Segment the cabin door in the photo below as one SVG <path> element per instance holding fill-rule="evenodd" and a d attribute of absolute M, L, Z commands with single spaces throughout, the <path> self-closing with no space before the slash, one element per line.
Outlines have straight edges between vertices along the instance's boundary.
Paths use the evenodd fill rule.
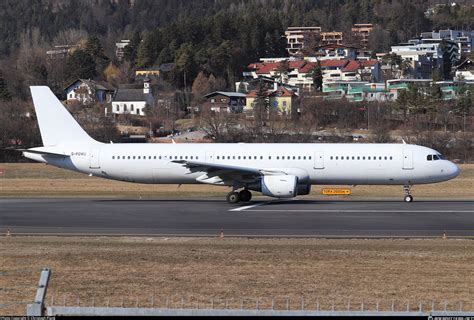
<path fill-rule="evenodd" d="M 414 168 L 413 165 L 413 150 L 409 149 L 403 149 L 403 169 L 406 170 L 410 170 Z"/>
<path fill-rule="evenodd" d="M 314 155 L 314 169 L 324 169 L 324 153 L 322 152 L 318 152 L 317 150 Z"/>
<path fill-rule="evenodd" d="M 90 159 L 89 157 L 90 163 L 90 168 L 93 169 L 99 169 L 100 167 L 100 148 L 91 148 L 90 151 Z"/>

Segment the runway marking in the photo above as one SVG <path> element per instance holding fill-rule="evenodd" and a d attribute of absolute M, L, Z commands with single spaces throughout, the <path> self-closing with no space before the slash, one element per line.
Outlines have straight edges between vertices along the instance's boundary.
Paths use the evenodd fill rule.
<path fill-rule="evenodd" d="M 328 212 L 351 213 L 379 213 L 383 212 L 392 213 L 474 213 L 474 210 L 343 210 L 334 210 L 328 209 L 330 210 L 320 209 L 268 209 L 250 210 L 250 208 L 257 206 L 248 206 L 244 207 L 238 208 L 239 210 L 234 209 L 230 211 L 244 211 L 251 212 Z"/>
<path fill-rule="evenodd" d="M 247 211 L 252 211 L 247 209 L 249 209 L 253 208 L 258 207 L 267 203 L 268 202 L 261 202 L 259 203 L 258 203 L 251 205 L 240 207 L 229 210 L 230 211 L 242 211 L 246 210 Z"/>

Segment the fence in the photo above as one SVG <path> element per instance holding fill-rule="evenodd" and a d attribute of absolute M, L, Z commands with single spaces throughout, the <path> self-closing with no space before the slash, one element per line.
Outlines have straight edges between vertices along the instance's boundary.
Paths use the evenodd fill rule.
<path fill-rule="evenodd" d="M 83 301 L 78 297 L 73 297 L 64 295 L 61 297 L 51 296 L 50 305 L 46 307 L 45 301 L 47 286 L 52 271 L 48 268 L 42 268 L 41 274 L 34 302 L 27 305 L 27 316 L 132 316 L 427 316 L 438 316 L 461 317 L 474 315 L 474 311 L 464 311 L 462 302 L 450 303 L 447 300 L 415 303 L 408 301 L 404 303 L 397 301 L 378 301 L 354 303 L 349 300 L 343 309 L 333 301 L 329 304 L 327 299 L 321 300 L 316 297 L 315 301 L 302 297 L 298 300 L 282 299 L 217 299 L 199 300 L 195 298 L 152 296 L 141 300 L 137 297 L 127 299 L 123 298 L 119 301 L 99 300 L 94 297 Z"/>

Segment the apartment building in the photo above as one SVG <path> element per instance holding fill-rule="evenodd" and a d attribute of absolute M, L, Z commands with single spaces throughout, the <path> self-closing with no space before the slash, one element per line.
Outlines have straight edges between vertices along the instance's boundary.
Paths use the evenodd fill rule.
<path fill-rule="evenodd" d="M 304 47 L 307 42 L 313 37 L 319 37 L 321 31 L 321 27 L 289 27 L 285 32 L 285 36 L 287 39 L 287 50 L 290 55 L 294 55 L 299 54 Z"/>
<path fill-rule="evenodd" d="M 354 24 L 351 30 L 354 35 L 360 39 L 360 43 L 361 47 L 365 49 L 368 47 L 368 43 L 370 34 L 373 30 L 374 27 L 373 24 L 366 23 L 364 24 L 360 23 L 362 24 Z"/>

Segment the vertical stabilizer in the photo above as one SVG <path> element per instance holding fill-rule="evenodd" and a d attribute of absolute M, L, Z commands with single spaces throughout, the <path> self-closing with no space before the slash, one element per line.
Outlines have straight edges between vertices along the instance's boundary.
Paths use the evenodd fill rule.
<path fill-rule="evenodd" d="M 81 127 L 48 87 L 46 86 L 30 86 L 33 102 L 37 117 L 43 143 L 44 146 L 52 146 L 64 144 L 91 143 L 96 143 Z"/>

